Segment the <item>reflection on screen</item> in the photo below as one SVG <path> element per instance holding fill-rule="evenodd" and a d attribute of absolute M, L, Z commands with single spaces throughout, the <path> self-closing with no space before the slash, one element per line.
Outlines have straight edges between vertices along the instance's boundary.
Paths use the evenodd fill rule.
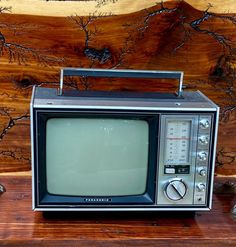
<path fill-rule="evenodd" d="M 146 184 L 148 164 L 149 129 L 147 121 L 141 120 L 137 120 L 85 118 L 52 118 L 47 121 L 46 132 L 46 171 L 47 189 L 49 193 L 58 195 L 85 196 L 112 196 L 135 195 L 143 194 L 146 189 Z"/>

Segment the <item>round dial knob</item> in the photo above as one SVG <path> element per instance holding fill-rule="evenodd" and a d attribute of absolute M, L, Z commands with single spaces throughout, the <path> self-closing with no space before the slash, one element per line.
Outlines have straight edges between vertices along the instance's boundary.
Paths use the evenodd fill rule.
<path fill-rule="evenodd" d="M 199 171 L 199 175 L 205 177 L 206 175 L 206 169 L 202 168 L 200 168 Z"/>
<path fill-rule="evenodd" d="M 209 128 L 210 124 L 210 122 L 206 119 L 202 119 L 200 122 L 200 126 L 202 129 L 206 129 Z"/>
<path fill-rule="evenodd" d="M 187 190 L 187 186 L 186 185 L 181 179 L 174 179 L 170 181 L 169 181 L 166 186 L 165 191 L 166 196 L 171 200 L 176 201 L 183 199 L 186 194 Z"/>
<path fill-rule="evenodd" d="M 206 188 L 205 184 L 201 183 L 197 185 L 197 188 L 199 192 L 204 192 Z"/>
<path fill-rule="evenodd" d="M 199 143 L 202 145 L 207 145 L 209 142 L 209 137 L 207 136 L 200 136 L 199 139 Z"/>
<path fill-rule="evenodd" d="M 199 152 L 198 155 L 198 159 L 201 161 L 206 161 L 207 159 L 207 154 L 208 156 L 207 152 L 201 151 L 203 152 Z"/>

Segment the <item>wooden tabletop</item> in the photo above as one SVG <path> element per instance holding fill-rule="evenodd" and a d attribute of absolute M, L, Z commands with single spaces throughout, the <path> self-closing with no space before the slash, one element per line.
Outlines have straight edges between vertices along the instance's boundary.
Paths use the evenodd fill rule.
<path fill-rule="evenodd" d="M 56 213 L 44 215 L 40 212 L 33 212 L 31 209 L 31 179 L 30 175 L 23 176 L 7 175 L 0 175 L 0 183 L 6 187 L 7 192 L 0 197 L 0 246 L 4 245 L 17 246 L 100 246 L 104 247 L 119 246 L 178 246 L 236 246 L 236 220 L 231 212 L 233 206 L 236 202 L 236 195 L 232 194 L 214 194 L 213 210 L 209 212 L 196 213 L 196 215 L 186 215 L 182 213 L 173 214 L 169 213 Z"/>

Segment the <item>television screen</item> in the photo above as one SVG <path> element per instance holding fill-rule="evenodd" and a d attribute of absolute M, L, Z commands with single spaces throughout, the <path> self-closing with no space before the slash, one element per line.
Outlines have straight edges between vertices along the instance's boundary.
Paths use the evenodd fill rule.
<path fill-rule="evenodd" d="M 49 118 L 46 124 L 46 184 L 48 193 L 56 195 L 77 196 L 115 196 L 140 195 L 146 192 L 147 174 L 148 170 L 149 128 L 148 122 L 144 120 L 105 118 Z"/>

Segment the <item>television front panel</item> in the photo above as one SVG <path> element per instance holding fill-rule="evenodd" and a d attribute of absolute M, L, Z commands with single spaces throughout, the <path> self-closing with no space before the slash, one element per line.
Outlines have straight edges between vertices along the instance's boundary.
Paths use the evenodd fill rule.
<path fill-rule="evenodd" d="M 180 98 L 170 94 L 153 94 L 108 93 L 78 92 L 74 95 L 58 95 L 56 89 L 35 88 L 32 99 L 31 108 L 32 162 L 33 209 L 41 211 L 201 211 L 209 210 L 212 205 L 212 197 L 216 143 L 219 109 L 216 105 L 199 92 L 184 92 Z"/>

